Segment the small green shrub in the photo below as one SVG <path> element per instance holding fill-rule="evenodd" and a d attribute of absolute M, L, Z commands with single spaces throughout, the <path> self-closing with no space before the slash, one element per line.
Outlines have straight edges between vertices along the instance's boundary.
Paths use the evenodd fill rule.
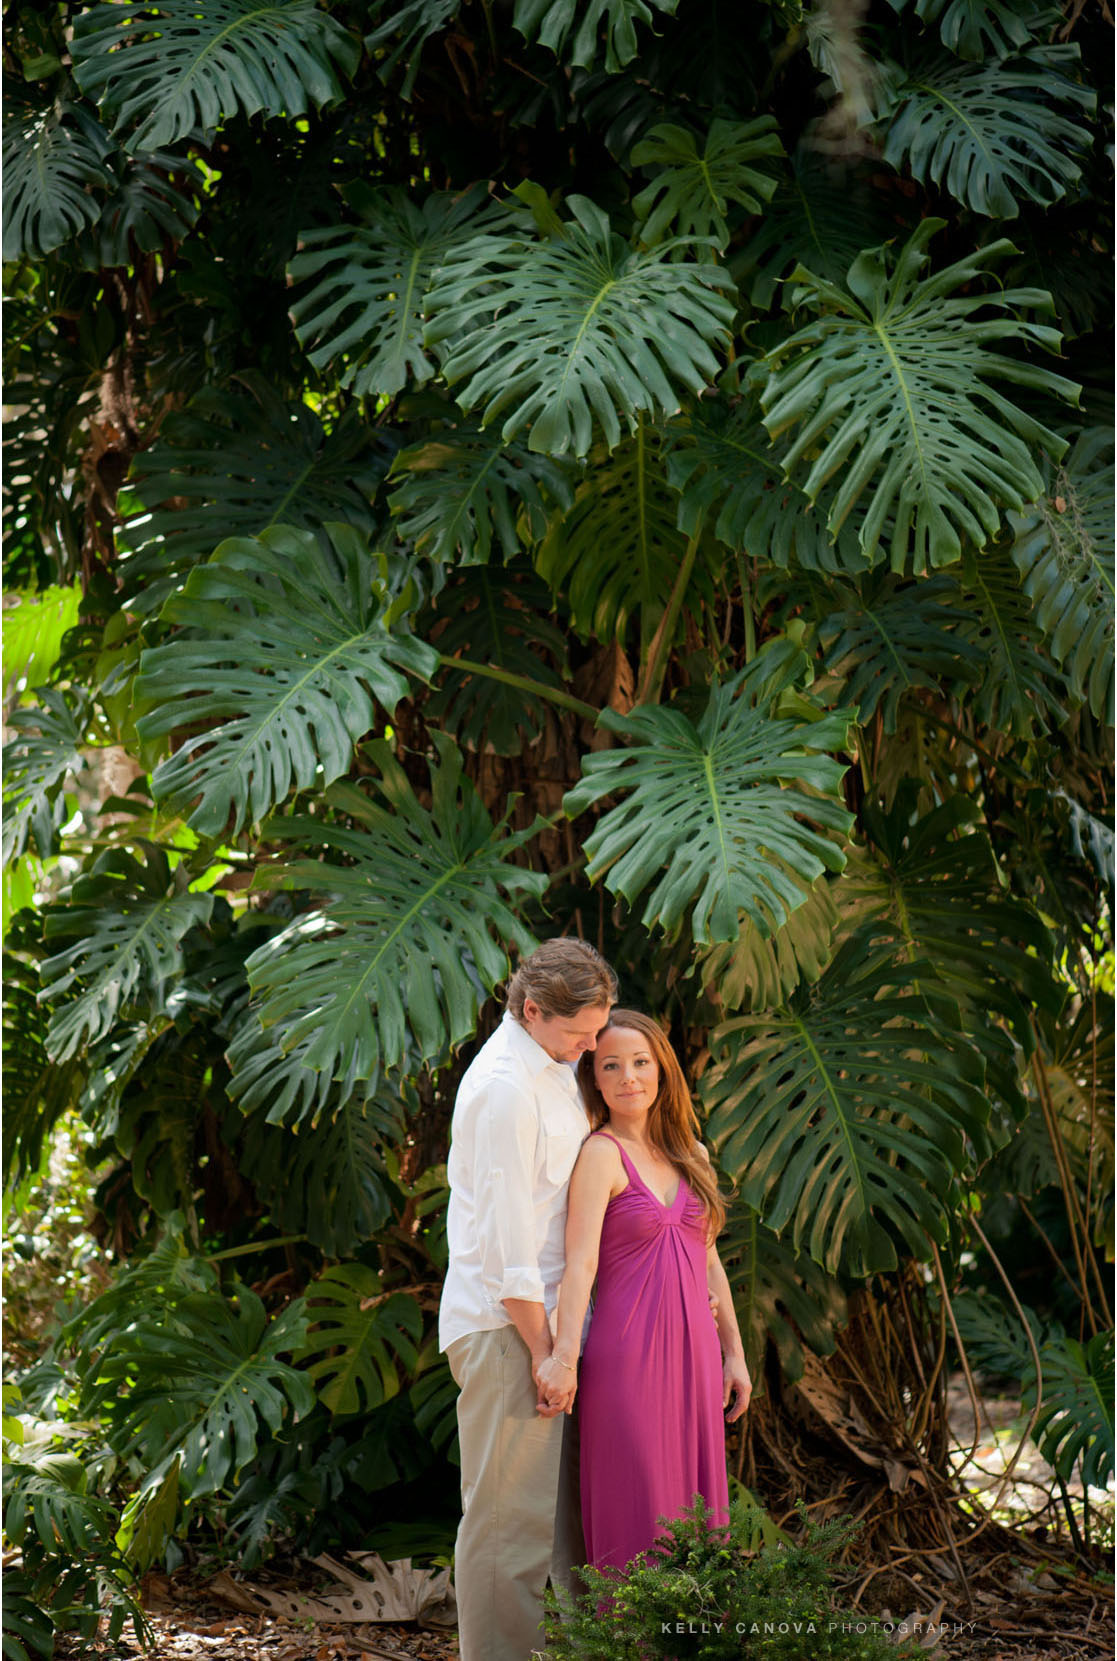
<path fill-rule="evenodd" d="M 634 1560 L 623 1577 L 587 1567 L 581 1571 L 586 1590 L 577 1600 L 564 1593 L 548 1594 L 548 1661 L 739 1661 L 740 1657 L 766 1661 L 880 1661 L 896 1661 L 918 1653 L 913 1643 L 892 1641 L 876 1622 L 834 1609 L 829 1566 L 852 1532 L 847 1523 L 812 1525 L 804 1514 L 804 1542 L 794 1543 L 758 1533 L 754 1506 L 734 1502 L 728 1530 L 710 1529 L 708 1509 L 697 1495 L 694 1507 L 669 1525 L 648 1553 Z"/>
<path fill-rule="evenodd" d="M 20 1551 L 20 1563 L 5 1574 L 3 1621 L 3 1654 L 6 1661 L 53 1656 L 56 1633 L 71 1633 L 92 1641 L 105 1617 L 105 1635 L 115 1642 L 127 1624 L 143 1645 L 151 1636 L 138 1599 L 134 1571 L 122 1554 L 116 1537 L 120 1521 L 115 1506 L 92 1492 L 79 1436 L 59 1424 L 7 1410 L 21 1406 L 16 1390 L 6 1387 L 3 1478 L 5 1495 L 3 1534 L 5 1546 Z"/>

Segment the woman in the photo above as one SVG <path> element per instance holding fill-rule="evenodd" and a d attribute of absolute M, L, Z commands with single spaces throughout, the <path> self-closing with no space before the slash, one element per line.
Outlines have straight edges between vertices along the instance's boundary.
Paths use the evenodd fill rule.
<path fill-rule="evenodd" d="M 584 1143 L 571 1179 L 566 1234 L 566 1268 L 560 1291 L 554 1349 L 539 1374 L 554 1385 L 578 1383 L 582 1512 L 588 1559 L 600 1568 L 623 1568 L 661 1533 L 658 1518 L 679 1516 L 701 1493 L 716 1527 L 729 1521 L 723 1413 L 731 1423 L 744 1414 L 752 1391 L 727 1279 L 714 1243 L 725 1214 L 707 1152 L 697 1139 L 698 1123 L 677 1059 L 657 1023 L 642 1013 L 615 1008 L 592 1053 L 584 1055 L 578 1071 L 595 1131 Z M 593 1314 L 579 1373 L 579 1343 L 594 1278 L 598 1281 Z M 711 1291 L 718 1302 L 716 1325 L 708 1302 Z"/>

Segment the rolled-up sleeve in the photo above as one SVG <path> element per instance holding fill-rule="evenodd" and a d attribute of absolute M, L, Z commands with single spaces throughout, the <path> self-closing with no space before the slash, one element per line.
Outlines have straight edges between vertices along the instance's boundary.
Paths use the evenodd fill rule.
<path fill-rule="evenodd" d="M 475 1216 L 484 1292 L 496 1305 L 509 1297 L 544 1302 L 544 1283 L 539 1264 L 538 1226 L 534 1198 L 539 1126 L 538 1115 L 529 1097 L 509 1078 L 490 1079 L 475 1105 Z"/>

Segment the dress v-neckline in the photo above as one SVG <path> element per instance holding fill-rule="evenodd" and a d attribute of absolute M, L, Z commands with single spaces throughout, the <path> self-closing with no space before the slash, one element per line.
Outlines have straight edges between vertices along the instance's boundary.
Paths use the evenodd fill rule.
<path fill-rule="evenodd" d="M 675 1209 L 683 1189 L 684 1180 L 680 1175 L 675 1193 L 670 1202 L 664 1201 L 659 1197 L 642 1176 L 631 1157 L 626 1153 L 620 1141 L 608 1131 L 603 1130 L 599 1133 L 605 1135 L 617 1146 L 623 1161 L 627 1164 L 644 1190 L 663 1211 L 669 1213 Z"/>

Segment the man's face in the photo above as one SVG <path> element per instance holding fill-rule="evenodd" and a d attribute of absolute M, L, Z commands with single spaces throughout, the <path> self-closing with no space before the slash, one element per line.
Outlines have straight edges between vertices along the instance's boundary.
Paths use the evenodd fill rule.
<path fill-rule="evenodd" d="M 611 1010 L 608 1004 L 589 1006 L 569 1016 L 546 1016 L 534 1000 L 525 997 L 522 1024 L 531 1037 L 557 1062 L 576 1063 L 583 1053 L 594 1050 L 598 1035 L 606 1025 Z"/>

